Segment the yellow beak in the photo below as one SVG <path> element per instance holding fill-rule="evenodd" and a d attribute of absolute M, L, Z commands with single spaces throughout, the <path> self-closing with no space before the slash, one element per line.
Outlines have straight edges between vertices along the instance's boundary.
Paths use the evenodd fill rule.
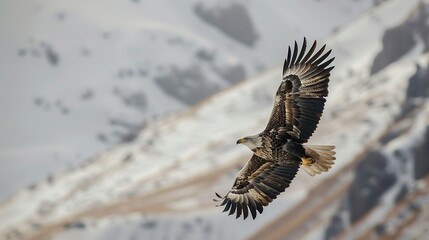
<path fill-rule="evenodd" d="M 241 144 L 246 142 L 246 138 L 242 138 L 242 139 L 237 140 L 236 144 Z"/>

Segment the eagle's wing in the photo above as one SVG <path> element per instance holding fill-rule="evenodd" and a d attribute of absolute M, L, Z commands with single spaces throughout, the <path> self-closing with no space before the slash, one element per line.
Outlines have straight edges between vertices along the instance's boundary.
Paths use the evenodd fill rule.
<path fill-rule="evenodd" d="M 316 45 L 316 40 L 306 54 L 306 39 L 304 38 L 303 46 L 298 51 L 298 45 L 296 42 L 292 53 L 290 46 L 288 49 L 288 55 L 284 62 L 283 75 L 283 80 L 276 94 L 274 105 L 270 119 L 265 131 L 276 131 L 278 139 L 294 139 L 299 142 L 306 142 L 315 130 L 322 114 L 324 108 L 325 98 L 328 94 L 328 85 L 330 72 L 334 67 L 327 67 L 334 59 L 334 57 L 324 62 L 331 52 L 331 49 L 322 55 L 325 49 L 325 45 L 315 53 Z"/>
<path fill-rule="evenodd" d="M 266 206 L 288 187 L 298 171 L 299 165 L 297 160 L 285 160 L 280 163 L 265 160 L 254 154 L 243 168 L 242 168 L 238 174 L 231 190 L 223 197 L 216 193 L 216 194 L 222 201 L 220 207 L 225 205 L 224 212 L 229 210 L 229 215 L 236 213 L 236 218 L 239 218 L 243 214 L 244 219 L 246 219 L 250 212 L 254 220 L 258 212 L 262 214 L 263 206 Z"/>

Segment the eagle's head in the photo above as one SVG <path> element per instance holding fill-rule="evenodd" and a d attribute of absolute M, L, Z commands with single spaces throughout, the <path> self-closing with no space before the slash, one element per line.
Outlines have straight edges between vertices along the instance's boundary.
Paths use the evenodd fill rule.
<path fill-rule="evenodd" d="M 262 147 L 262 138 L 259 133 L 258 135 L 254 135 L 242 138 L 237 141 L 237 144 L 243 144 L 249 147 L 251 150 Z"/>

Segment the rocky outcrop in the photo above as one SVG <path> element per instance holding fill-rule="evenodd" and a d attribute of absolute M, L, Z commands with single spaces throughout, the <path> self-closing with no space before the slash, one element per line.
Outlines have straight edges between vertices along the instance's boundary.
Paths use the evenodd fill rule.
<path fill-rule="evenodd" d="M 429 126 L 427 126 L 426 129 L 423 140 L 414 150 L 415 155 L 414 158 L 414 176 L 416 180 L 421 179 L 429 174 L 429 166 L 428 162 L 429 150 Z"/>
<path fill-rule="evenodd" d="M 422 97 L 429 97 L 429 65 L 427 68 L 423 68 L 419 65 L 416 65 L 416 73 L 410 78 L 408 87 L 407 92 L 407 99 Z"/>
<path fill-rule="evenodd" d="M 397 181 L 396 175 L 388 170 L 388 159 L 385 155 L 378 151 L 370 151 L 367 155 L 357 166 L 355 172 L 355 177 L 346 196 L 342 201 L 342 203 L 337 213 L 333 216 L 329 225 L 325 232 L 325 239 L 334 239 L 345 230 L 346 226 L 355 223 L 376 206 L 385 192 Z"/>
<path fill-rule="evenodd" d="M 211 8 L 207 8 L 202 4 L 197 4 L 194 9 L 194 12 L 203 20 L 233 39 L 242 43 L 250 47 L 254 46 L 258 38 L 258 34 L 257 34 L 251 18 L 247 11 L 246 7 L 239 3 L 232 3 L 231 5 L 223 7 L 224 6 L 219 6 Z"/>
<path fill-rule="evenodd" d="M 397 180 L 395 174 L 387 170 L 388 158 L 378 151 L 373 151 L 368 154 L 363 161 L 360 162 L 356 169 L 356 176 L 350 188 L 348 195 L 350 218 L 352 223 L 358 220 L 369 211 L 378 204 L 381 197 Z"/>
<path fill-rule="evenodd" d="M 424 52 L 429 52 L 429 39 L 428 8 L 429 7 L 421 3 L 417 11 L 402 24 L 387 30 L 386 31 L 382 39 L 382 49 L 375 57 L 370 71 L 371 75 L 377 73 L 390 64 L 398 60 L 416 46 L 417 40 L 418 38 L 424 45 Z"/>
<path fill-rule="evenodd" d="M 155 77 L 155 82 L 169 95 L 174 97 L 184 103 L 188 105 L 194 104 L 218 91 L 220 87 L 214 84 L 207 81 L 205 76 L 199 66 L 195 65 L 184 69 L 180 69 L 174 66 L 171 67 L 168 72 L 162 75 Z"/>
<path fill-rule="evenodd" d="M 400 174 L 408 174 L 418 180 L 426 177 L 429 173 L 429 166 L 427 158 L 429 155 L 429 125 L 422 134 L 422 140 L 416 139 L 415 144 L 408 149 L 395 148 L 392 152 L 393 156 L 386 155 L 383 151 L 383 147 L 377 148 L 381 150 L 369 152 L 365 157 L 358 165 L 355 170 L 355 178 L 346 196 L 342 199 L 342 203 L 334 216 L 325 232 L 325 239 L 334 239 L 346 229 L 351 224 L 356 223 L 378 205 L 380 200 L 387 191 L 401 178 Z M 406 120 L 414 119 L 422 107 L 421 102 L 415 99 L 429 98 L 429 67 L 422 67 L 416 64 L 416 72 L 410 77 L 405 99 L 400 113 L 396 118 L 395 122 L 397 127 L 392 128 L 380 138 L 379 143 L 382 146 L 387 146 L 394 141 L 405 136 L 409 133 L 412 123 Z M 396 193 L 394 202 L 398 204 L 410 190 L 410 186 L 403 182 L 399 182 L 399 189 Z M 379 224 L 374 227 L 376 234 L 383 235 L 385 230 L 383 224 Z M 388 163 L 394 162 L 400 170 L 397 172 L 389 171 Z M 408 164 L 411 164 L 412 169 L 406 170 Z M 402 123 L 407 122 L 408 127 Z"/>
<path fill-rule="evenodd" d="M 375 74 L 390 64 L 398 60 L 409 51 L 413 48 L 416 43 L 414 36 L 414 30 L 413 24 L 409 23 L 404 23 L 404 24 L 387 30 L 384 35 L 382 39 L 382 43 L 383 47 L 381 51 L 377 55 L 374 59 L 372 66 L 370 70 L 371 74 Z"/>

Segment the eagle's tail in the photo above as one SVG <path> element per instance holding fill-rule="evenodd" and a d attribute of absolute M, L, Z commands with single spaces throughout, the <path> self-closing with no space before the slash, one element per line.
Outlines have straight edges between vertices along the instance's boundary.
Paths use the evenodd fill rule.
<path fill-rule="evenodd" d="M 309 175 L 314 176 L 314 175 L 319 174 L 323 172 L 326 172 L 333 166 L 335 158 L 335 146 L 328 146 L 308 145 L 303 145 L 306 152 L 306 155 L 310 156 L 314 161 L 311 165 L 302 165 L 303 168 Z"/>

